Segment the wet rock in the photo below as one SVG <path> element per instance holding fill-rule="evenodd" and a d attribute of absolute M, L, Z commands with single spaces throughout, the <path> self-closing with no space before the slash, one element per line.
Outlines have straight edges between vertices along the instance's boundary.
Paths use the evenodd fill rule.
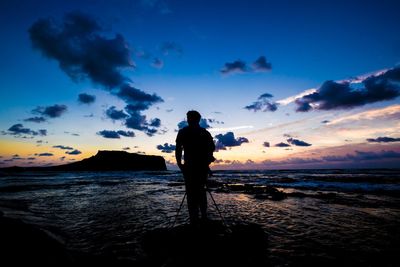
<path fill-rule="evenodd" d="M 152 266 L 225 266 L 231 267 L 240 266 L 265 266 L 267 262 L 266 258 L 267 254 L 267 238 L 266 234 L 260 226 L 253 224 L 239 224 L 233 225 L 227 228 L 221 223 L 216 221 L 210 221 L 195 227 L 188 225 L 183 225 L 170 229 L 164 228 L 151 231 L 144 236 L 142 244 L 146 254 L 145 265 Z"/>
<path fill-rule="evenodd" d="M 5 217 L 0 210 L 0 249 L 1 253 L 0 264 L 3 266 L 89 266 L 93 265 L 104 266 L 131 266 L 132 262 L 121 261 L 110 255 L 92 255 L 75 251 L 71 251 L 66 249 L 64 244 L 50 236 L 44 231 L 34 226 L 27 224 L 20 220 Z"/>
<path fill-rule="evenodd" d="M 278 201 L 285 199 L 287 196 L 285 192 L 283 192 L 272 186 L 264 186 L 248 184 L 229 184 L 225 186 L 225 187 L 228 192 L 239 192 L 247 194 L 254 195 L 255 198 L 260 199 L 267 199 L 271 200 Z"/>

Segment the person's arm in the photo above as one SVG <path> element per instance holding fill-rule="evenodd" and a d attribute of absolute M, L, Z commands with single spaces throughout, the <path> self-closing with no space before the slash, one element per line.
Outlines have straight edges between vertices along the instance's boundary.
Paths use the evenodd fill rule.
<path fill-rule="evenodd" d="M 181 134 L 179 131 L 178 134 L 176 141 L 175 156 L 177 164 L 181 171 L 183 171 L 182 156 L 183 147 L 180 138 L 181 140 Z"/>
<path fill-rule="evenodd" d="M 209 163 L 213 162 L 216 159 L 213 157 L 213 153 L 215 150 L 215 144 L 212 137 L 210 133 L 208 131 L 208 149 L 210 156 Z"/>
<path fill-rule="evenodd" d="M 175 156 L 178 167 L 182 170 L 183 166 L 182 161 L 182 146 L 177 143 L 176 145 L 175 152 Z"/>

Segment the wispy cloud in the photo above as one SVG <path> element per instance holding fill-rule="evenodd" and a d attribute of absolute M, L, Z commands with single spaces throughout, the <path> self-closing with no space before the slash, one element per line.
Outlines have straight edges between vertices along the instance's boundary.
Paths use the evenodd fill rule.
<path fill-rule="evenodd" d="M 251 129 L 255 127 L 251 125 L 244 125 L 242 126 L 225 127 L 211 128 L 209 128 L 208 131 L 213 132 L 224 132 L 237 130 L 246 129 Z"/>
<path fill-rule="evenodd" d="M 298 99 L 302 98 L 303 96 L 311 94 L 316 92 L 318 90 L 315 88 L 310 88 L 296 95 L 292 96 L 279 100 L 275 101 L 279 104 L 284 106 L 294 102 Z"/>
<path fill-rule="evenodd" d="M 54 148 L 58 148 L 64 150 L 73 150 L 73 147 L 66 146 L 62 145 L 56 145 L 52 147 Z"/>
<path fill-rule="evenodd" d="M 328 125 L 332 125 L 346 123 L 363 120 L 388 119 L 400 119 L 400 105 L 393 105 L 383 108 L 375 109 L 362 112 L 334 119 L 326 123 Z"/>
<path fill-rule="evenodd" d="M 31 117 L 23 120 L 26 122 L 30 122 L 41 123 L 46 121 L 47 120 L 43 117 L 39 117 L 35 116 L 36 117 Z"/>

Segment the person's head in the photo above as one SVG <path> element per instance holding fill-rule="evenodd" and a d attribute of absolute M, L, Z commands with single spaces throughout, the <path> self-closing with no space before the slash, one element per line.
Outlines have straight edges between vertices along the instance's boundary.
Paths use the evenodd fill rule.
<path fill-rule="evenodd" d="M 189 110 L 191 111 L 188 111 L 186 115 L 187 115 L 187 121 L 190 127 L 191 126 L 199 125 L 199 124 L 201 117 L 200 113 L 194 110 Z"/>

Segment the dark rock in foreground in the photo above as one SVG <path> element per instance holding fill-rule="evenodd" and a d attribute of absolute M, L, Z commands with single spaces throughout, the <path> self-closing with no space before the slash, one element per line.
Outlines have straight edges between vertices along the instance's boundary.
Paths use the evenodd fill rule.
<path fill-rule="evenodd" d="M 236 224 L 226 228 L 222 223 L 214 221 L 209 221 L 197 227 L 193 227 L 189 225 L 183 225 L 170 229 L 157 229 L 146 234 L 143 240 L 143 248 L 147 256 L 144 266 L 164 266 L 168 267 L 177 266 L 227 266 L 231 267 L 238 266 L 265 266 L 267 262 L 267 236 L 260 226 L 253 224 Z"/>
<path fill-rule="evenodd" d="M 138 171 L 142 170 L 151 171 L 160 171 L 167 170 L 164 158 L 160 156 L 144 155 L 133 153 L 129 153 L 125 151 L 99 151 L 96 155 L 86 159 L 80 160 L 82 161 L 62 165 L 47 167 L 19 167 L 3 168 L 2 171 Z"/>
<path fill-rule="evenodd" d="M 48 236 L 42 231 L 26 224 L 19 220 L 12 219 L 8 218 L 0 217 L 0 233 L 1 239 L 0 243 L 2 266 L 5 262 L 9 266 L 25 266 L 28 264 L 32 266 L 40 266 L 44 264 L 54 265 L 55 266 L 60 263 L 66 264 L 71 263 L 71 260 L 61 244 Z"/>
<path fill-rule="evenodd" d="M 0 210 L 0 260 L 1 266 L 132 266 L 132 261 L 126 261 L 120 260 L 112 255 L 93 255 L 76 251 L 67 250 L 62 242 L 50 236 L 42 230 L 34 226 L 24 223 L 21 220 L 3 217 Z"/>

